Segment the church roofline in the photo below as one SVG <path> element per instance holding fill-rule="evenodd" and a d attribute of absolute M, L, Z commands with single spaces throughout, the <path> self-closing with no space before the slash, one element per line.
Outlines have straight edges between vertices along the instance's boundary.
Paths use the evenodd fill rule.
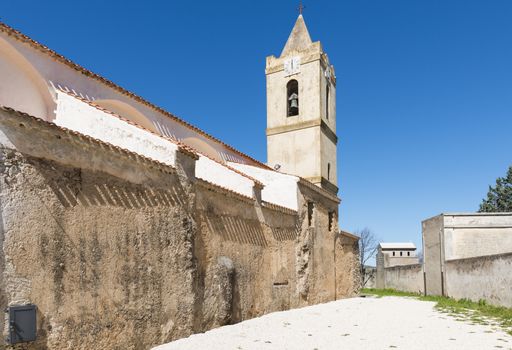
<path fill-rule="evenodd" d="M 218 143 L 244 158 L 264 168 L 269 168 L 267 165 L 225 143 L 219 139 L 180 118 L 130 91 L 120 86 L 106 78 L 83 67 L 62 55 L 26 35 L 19 31 L 0 21 L 0 30 L 15 38 L 18 41 L 29 44 L 34 48 L 41 51 L 57 61 L 66 65 L 88 77 L 95 79 L 104 84 L 129 97 L 161 113 L 167 117 L 176 121 L 181 124 Z"/>

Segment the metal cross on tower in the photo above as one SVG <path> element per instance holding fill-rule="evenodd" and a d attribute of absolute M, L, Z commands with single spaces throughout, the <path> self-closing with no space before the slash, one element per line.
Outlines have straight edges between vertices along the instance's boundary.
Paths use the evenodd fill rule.
<path fill-rule="evenodd" d="M 298 9 L 300 15 L 302 15 L 303 11 L 306 8 L 303 4 L 301 0 L 300 3 L 297 9 Z"/>

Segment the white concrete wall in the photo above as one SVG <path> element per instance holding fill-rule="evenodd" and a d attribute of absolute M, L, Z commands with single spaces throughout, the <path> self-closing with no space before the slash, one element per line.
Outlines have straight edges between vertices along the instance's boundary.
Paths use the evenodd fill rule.
<path fill-rule="evenodd" d="M 243 176 L 219 163 L 200 154 L 199 160 L 196 161 L 196 177 L 229 189 L 237 193 L 253 198 L 253 193 L 254 181 L 248 178 Z"/>
<path fill-rule="evenodd" d="M 508 307 L 512 307 L 512 253 L 498 255 L 480 257 L 476 258 L 447 261 L 445 266 L 446 282 L 446 291 L 448 296 L 457 299 L 467 298 L 476 301 L 483 299 L 492 304 Z"/>
<path fill-rule="evenodd" d="M 446 260 L 459 259 L 512 252 L 512 214 L 500 213 L 477 213 L 473 214 L 444 214 L 444 252 Z"/>
<path fill-rule="evenodd" d="M 383 252 L 384 254 L 384 266 L 387 267 L 399 266 L 410 265 L 418 264 L 419 262 L 419 258 L 417 257 L 411 256 L 409 257 L 405 256 L 401 256 L 403 257 L 397 256 L 393 257 L 388 254 L 385 254 L 388 252 Z"/>
<path fill-rule="evenodd" d="M 298 184 L 299 178 L 295 176 L 281 173 L 267 169 L 230 162 L 228 165 L 250 176 L 263 183 L 265 186 L 262 191 L 262 200 L 272 203 L 294 210 L 298 210 Z"/>
<path fill-rule="evenodd" d="M 397 266 L 393 267 L 385 268 L 384 274 L 385 278 L 385 288 L 389 288 L 401 291 L 424 294 L 424 287 L 423 270 L 421 264 L 414 264 L 416 265 Z"/>
<path fill-rule="evenodd" d="M 150 133 L 146 131 L 98 109 L 65 93 L 58 92 L 58 103 L 57 116 L 54 122 L 58 125 L 92 137 L 161 162 L 175 167 L 176 157 L 177 145 L 156 135 Z"/>
<path fill-rule="evenodd" d="M 422 221 L 422 235 L 424 259 L 424 267 L 426 283 L 426 295 L 442 295 L 444 286 L 442 282 L 443 278 L 442 268 L 443 264 L 443 242 L 442 238 L 443 226 L 443 215 L 438 215 L 438 216 Z"/>

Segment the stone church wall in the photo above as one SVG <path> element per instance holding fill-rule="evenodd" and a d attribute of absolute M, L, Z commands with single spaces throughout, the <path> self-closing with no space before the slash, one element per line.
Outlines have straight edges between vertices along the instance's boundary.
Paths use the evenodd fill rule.
<path fill-rule="evenodd" d="M 300 187 L 300 204 L 298 212 L 243 196 L 191 176 L 196 161 L 189 155 L 177 152 L 176 168 L 166 165 L 14 112 L 1 109 L 0 114 L 0 277 L 0 306 L 32 303 L 37 306 L 38 340 L 23 347 L 29 349 L 143 349 L 222 325 L 236 322 L 270 312 L 320 302 L 351 295 L 352 276 L 350 263 L 355 255 L 354 245 L 335 246 L 336 217 L 329 232 L 329 213 L 333 204 L 310 188 Z M 308 202 L 315 202 L 310 221 Z M 6 320 L 2 319 L 1 328 L 7 333 Z"/>
<path fill-rule="evenodd" d="M 352 237 L 346 237 L 343 233 L 339 233 L 336 238 L 335 245 L 336 294 L 336 299 L 350 297 L 358 294 L 361 287 L 361 282 L 359 252 L 359 245 L 357 240 Z"/>

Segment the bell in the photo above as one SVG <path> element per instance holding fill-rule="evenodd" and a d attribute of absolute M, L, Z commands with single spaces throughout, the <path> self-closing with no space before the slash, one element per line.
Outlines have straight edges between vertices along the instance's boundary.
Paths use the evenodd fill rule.
<path fill-rule="evenodd" d="M 292 99 L 290 104 L 290 108 L 298 108 L 298 100 L 296 99 Z"/>

